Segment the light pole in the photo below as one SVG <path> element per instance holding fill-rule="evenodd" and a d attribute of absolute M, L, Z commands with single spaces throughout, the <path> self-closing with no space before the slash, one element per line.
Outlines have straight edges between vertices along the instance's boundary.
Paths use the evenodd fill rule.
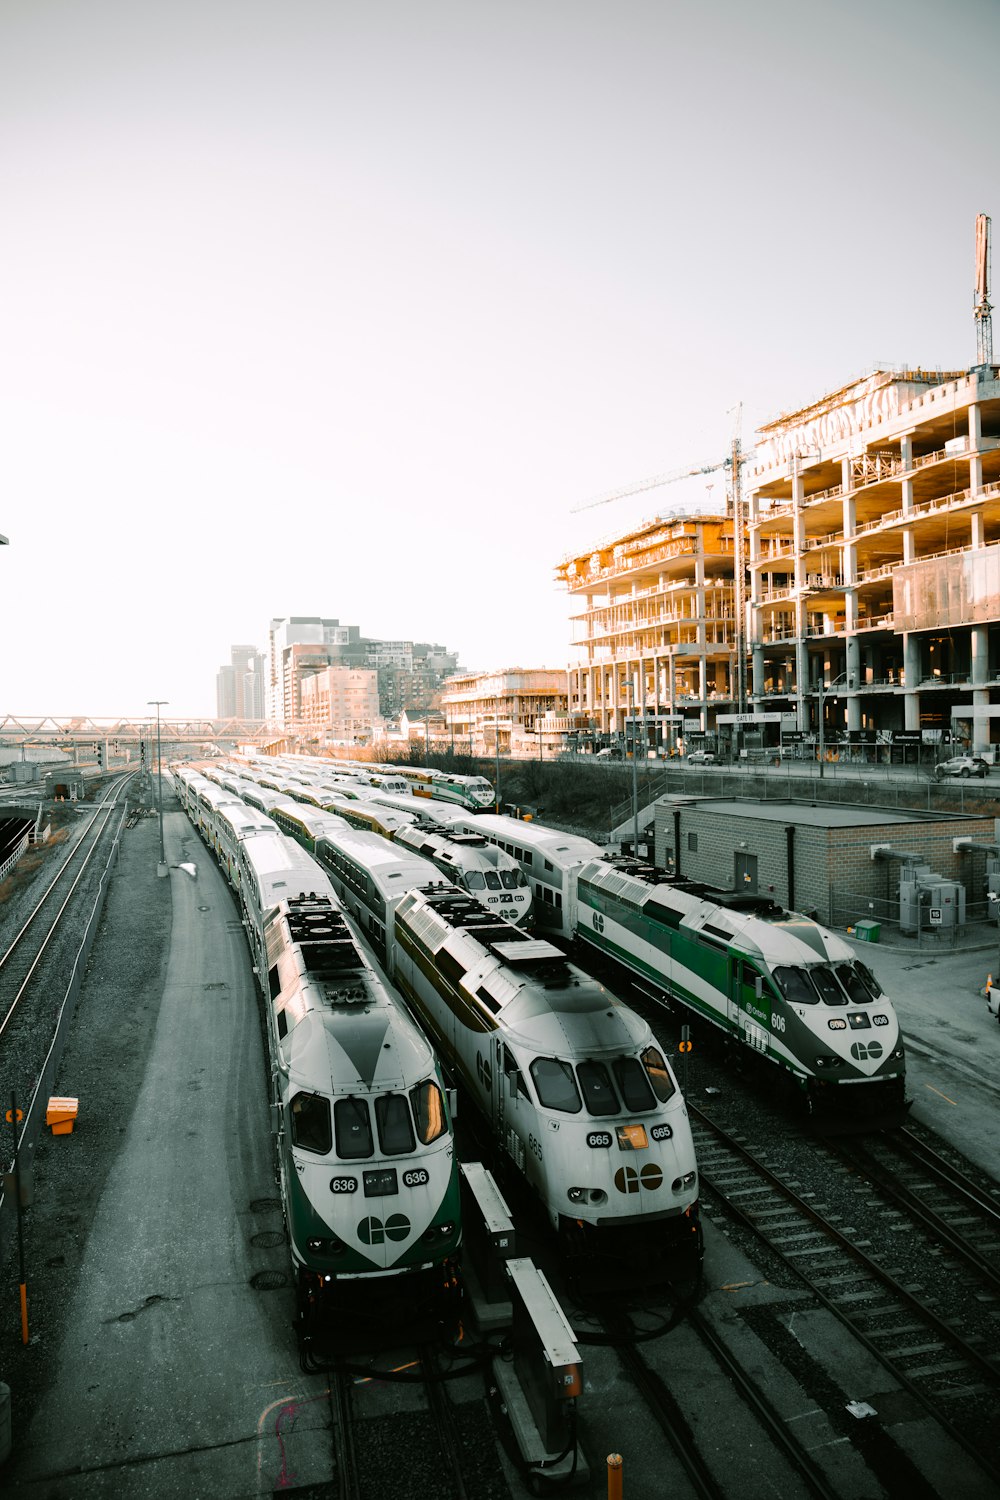
<path fill-rule="evenodd" d="M 848 671 L 841 673 L 829 684 L 824 684 L 821 671 L 819 683 L 819 721 L 818 725 L 819 735 L 818 739 L 819 747 L 819 772 L 820 778 L 824 778 L 825 760 L 824 720 L 825 694 L 827 690 L 836 686 L 844 680 L 849 688 L 853 685 L 853 675 Z"/>
<path fill-rule="evenodd" d="M 160 707 L 168 703 L 168 700 L 148 700 L 148 705 L 157 707 L 157 781 L 160 845 L 160 860 L 158 868 L 158 875 L 164 876 L 168 873 L 165 858 L 162 795 L 161 751 L 160 728 Z"/>
<path fill-rule="evenodd" d="M 500 794 L 500 763 L 499 740 L 499 712 L 498 705 L 494 715 L 495 735 L 495 797 L 496 811 L 499 815 L 501 809 Z"/>
<path fill-rule="evenodd" d="M 632 728 L 632 765 L 633 799 L 633 857 L 638 859 L 638 844 L 639 840 L 638 817 L 637 741 L 638 736 L 635 712 L 635 689 L 634 684 L 631 680 L 627 680 L 625 685 L 631 708 Z"/>

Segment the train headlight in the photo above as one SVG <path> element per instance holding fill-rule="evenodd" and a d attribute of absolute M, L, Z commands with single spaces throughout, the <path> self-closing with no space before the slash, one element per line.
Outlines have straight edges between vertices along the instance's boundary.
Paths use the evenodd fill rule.
<path fill-rule="evenodd" d="M 905 1050 L 903 1046 L 898 1046 L 892 1054 L 892 1058 L 899 1060 L 903 1059 Z"/>
<path fill-rule="evenodd" d="M 344 1246 L 339 1240 L 332 1238 L 313 1237 L 307 1240 L 306 1247 L 310 1253 L 320 1255 L 334 1255 L 342 1252 Z"/>
<path fill-rule="evenodd" d="M 816 1057 L 816 1067 L 819 1069 L 835 1069 L 844 1066 L 844 1060 L 837 1056 L 825 1055 Z"/>
<path fill-rule="evenodd" d="M 456 1227 L 454 1221 L 447 1221 L 441 1224 L 430 1226 L 423 1234 L 421 1238 L 425 1242 L 432 1242 L 439 1239 L 446 1239 L 453 1235 Z"/>
<path fill-rule="evenodd" d="M 671 1185 L 672 1189 L 675 1193 L 679 1192 L 695 1183 L 697 1175 L 696 1171 L 691 1171 L 678 1178 L 674 1179 Z"/>
<path fill-rule="evenodd" d="M 580 1187 L 575 1186 L 568 1188 L 567 1195 L 570 1201 L 576 1203 L 583 1201 L 586 1196 L 586 1190 Z"/>

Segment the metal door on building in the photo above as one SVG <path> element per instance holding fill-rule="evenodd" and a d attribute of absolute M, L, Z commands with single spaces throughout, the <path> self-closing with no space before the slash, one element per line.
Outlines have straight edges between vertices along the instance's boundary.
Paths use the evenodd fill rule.
<path fill-rule="evenodd" d="M 758 891 L 758 856 L 738 849 L 734 854 L 734 890 L 756 895 Z"/>

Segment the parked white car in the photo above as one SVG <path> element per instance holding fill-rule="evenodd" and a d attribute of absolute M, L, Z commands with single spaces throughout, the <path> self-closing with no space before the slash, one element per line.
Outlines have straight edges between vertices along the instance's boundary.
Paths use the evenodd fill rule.
<path fill-rule="evenodd" d="M 989 770 L 989 764 L 983 757 L 965 754 L 948 759 L 938 764 L 935 768 L 935 775 L 938 780 L 942 780 L 946 777 L 956 777 L 967 778 L 974 775 L 981 778 L 985 778 Z"/>
<path fill-rule="evenodd" d="M 987 989 L 986 994 L 987 1006 L 989 1011 L 998 1022 L 1000 1022 L 1000 988 L 990 985 Z"/>

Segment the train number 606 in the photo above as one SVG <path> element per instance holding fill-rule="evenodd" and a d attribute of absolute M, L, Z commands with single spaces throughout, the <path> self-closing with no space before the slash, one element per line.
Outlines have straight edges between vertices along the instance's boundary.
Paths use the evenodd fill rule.
<path fill-rule="evenodd" d="M 779 1014 L 772 1012 L 770 1020 L 771 1028 L 773 1032 L 784 1032 L 786 1028 L 785 1018 Z"/>

